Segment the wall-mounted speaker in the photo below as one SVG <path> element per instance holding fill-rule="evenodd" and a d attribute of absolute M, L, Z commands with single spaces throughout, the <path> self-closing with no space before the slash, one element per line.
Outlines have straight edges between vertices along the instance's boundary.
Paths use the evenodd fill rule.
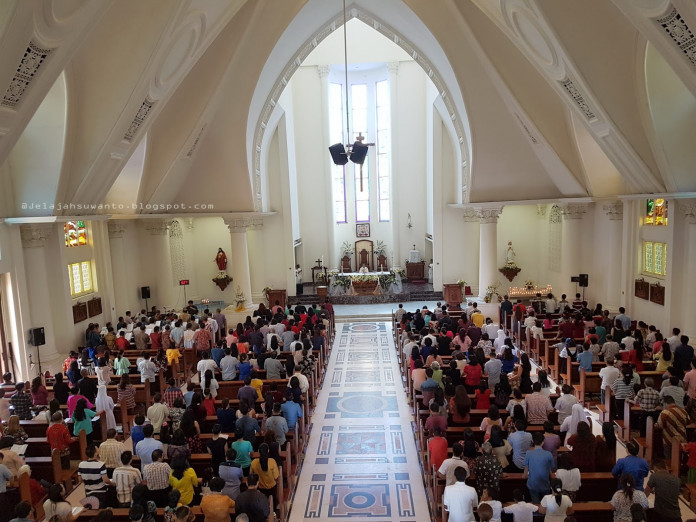
<path fill-rule="evenodd" d="M 588 274 L 579 274 L 579 279 L 578 283 L 580 287 L 588 287 L 589 283 L 589 278 Z"/>
<path fill-rule="evenodd" d="M 141 299 L 150 299 L 150 287 L 148 286 L 145 286 L 141 287 Z"/>
<path fill-rule="evenodd" d="M 45 345 L 45 331 L 43 326 L 39 328 L 34 328 L 29 331 L 30 337 L 29 341 L 31 345 L 36 346 L 40 346 Z"/>

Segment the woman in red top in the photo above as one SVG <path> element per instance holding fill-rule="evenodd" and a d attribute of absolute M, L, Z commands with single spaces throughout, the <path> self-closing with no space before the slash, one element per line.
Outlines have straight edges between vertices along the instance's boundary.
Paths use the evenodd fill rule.
<path fill-rule="evenodd" d="M 587 472 L 596 472 L 596 463 L 595 459 L 596 451 L 596 440 L 587 422 L 582 421 L 577 424 L 577 432 L 568 439 L 567 444 L 573 448 L 571 454 L 574 466 L 580 469 L 580 473 Z"/>
<path fill-rule="evenodd" d="M 480 382 L 478 389 L 477 388 L 475 392 L 476 400 L 476 409 L 482 409 L 487 410 L 490 406 L 490 397 L 491 391 L 488 387 L 485 382 Z"/>
<path fill-rule="evenodd" d="M 643 360 L 643 349 L 642 345 L 639 341 L 635 341 L 634 345 L 634 349 L 628 349 L 628 351 L 621 352 L 620 355 L 622 361 L 631 363 L 636 369 L 639 372 L 643 371 L 644 368 L 642 358 Z"/>
<path fill-rule="evenodd" d="M 481 381 L 482 369 L 478 362 L 476 356 L 472 355 L 469 360 L 469 364 L 462 370 L 462 375 L 464 378 L 466 387 L 468 392 L 473 394 L 478 387 Z"/>
<path fill-rule="evenodd" d="M 462 384 L 455 387 L 455 395 L 450 399 L 449 408 L 449 412 L 452 416 L 452 420 L 454 424 L 467 425 L 470 421 L 471 400 L 469 398 L 467 390 Z"/>

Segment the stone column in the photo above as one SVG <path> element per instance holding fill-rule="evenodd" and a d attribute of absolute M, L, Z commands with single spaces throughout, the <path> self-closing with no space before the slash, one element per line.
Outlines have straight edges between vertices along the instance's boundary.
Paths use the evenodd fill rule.
<path fill-rule="evenodd" d="M 334 198 L 333 195 L 333 162 L 328 152 L 325 156 L 327 162 L 326 175 L 327 182 L 325 183 L 324 200 L 328 202 L 327 209 L 331 226 L 327 227 L 327 242 L 328 248 L 326 252 L 327 259 L 325 265 L 331 268 L 338 266 L 335 239 L 335 228 L 336 226 L 333 211 Z M 328 151 L 328 147 L 333 144 L 329 142 L 329 102 L 328 98 L 329 88 L 329 82 L 328 78 L 330 69 L 329 65 L 317 65 L 317 72 L 320 79 L 321 105 L 321 112 L 324 116 L 322 119 L 323 125 L 322 134 L 324 143 L 322 150 Z"/>
<path fill-rule="evenodd" d="M 686 200 L 678 202 L 678 207 L 682 216 L 684 217 L 684 236 L 685 240 L 683 256 L 684 255 L 686 271 L 682 280 L 683 288 L 687 289 L 682 295 L 686 298 L 680 307 L 682 316 L 679 318 L 674 317 L 673 324 L 679 324 L 684 325 L 684 333 L 692 338 L 696 333 L 696 329 L 693 324 L 693 315 L 696 308 L 696 295 L 693 291 L 696 280 L 696 264 L 694 261 L 696 258 L 696 200 Z M 671 245 L 672 251 L 674 253 L 676 245 Z M 672 281 L 674 282 L 680 279 L 672 277 Z"/>
<path fill-rule="evenodd" d="M 393 110 L 398 94 L 398 79 L 399 61 L 388 62 L 390 95 L 391 105 L 390 109 L 391 123 L 390 121 L 392 150 L 390 162 L 391 216 L 392 242 L 391 255 L 388 254 L 388 262 L 391 266 L 392 262 L 399 267 L 400 261 L 406 257 L 405 253 L 402 254 L 400 250 L 400 227 L 403 223 L 399 218 L 399 192 L 396 188 L 399 156 L 396 152 L 397 150 L 395 144 L 399 143 L 398 138 L 398 115 L 396 110 Z M 441 270 L 438 265 L 437 270 Z M 430 261 L 426 259 L 426 263 Z"/>
<path fill-rule="evenodd" d="M 49 274 L 46 243 L 53 235 L 56 224 L 39 223 L 20 225 L 20 234 L 23 250 L 24 265 L 29 299 L 30 319 L 24 321 L 25 330 L 29 328 L 44 327 L 46 344 L 40 348 L 42 369 L 55 368 L 55 361 L 59 356 L 56 338 L 56 325 L 54 324 L 52 306 L 62 307 L 66 301 L 63 295 L 56 295 L 52 290 L 58 287 L 63 288 L 59 281 L 53 281 Z M 18 363 L 18 369 L 21 376 L 25 379 L 33 378 L 39 373 L 38 364 L 33 371 L 29 366 L 29 358 L 30 354 L 34 364 L 38 362 L 37 348 L 31 347 L 27 341 L 26 349 L 21 351 Z M 29 333 L 24 331 L 25 337 Z"/>
<path fill-rule="evenodd" d="M 223 217 L 223 221 L 227 226 L 230 232 L 231 244 L 230 256 L 231 260 L 231 277 L 234 279 L 231 285 L 233 292 L 229 300 L 233 302 L 238 286 L 246 298 L 246 307 L 252 305 L 251 282 L 248 249 L 246 232 L 248 227 L 253 224 L 251 218 L 237 218 L 233 217 L 229 218 Z"/>
<path fill-rule="evenodd" d="M 127 271 L 126 255 L 126 248 L 124 244 L 125 224 L 118 221 L 110 221 L 108 224 L 108 232 L 114 288 L 115 306 L 117 312 L 117 316 L 124 314 L 125 310 L 131 309 L 128 290 L 130 283 Z"/>
<path fill-rule="evenodd" d="M 254 217 L 249 219 L 247 242 L 248 255 L 252 259 L 265 260 L 267 254 L 263 234 L 263 217 Z M 250 285 L 251 289 L 256 288 L 257 292 L 256 299 L 260 302 L 265 301 L 265 297 L 260 291 L 268 284 L 268 278 L 266 273 L 267 267 L 267 263 L 261 262 L 249 266 L 250 280 Z M 253 299 L 249 298 L 249 304 Z M 232 286 L 236 287 L 233 281 Z"/>
<path fill-rule="evenodd" d="M 175 295 L 172 279 L 168 231 L 171 220 L 166 218 L 144 219 L 144 228 L 150 233 L 149 244 L 152 253 L 150 260 L 156 268 L 154 272 L 154 283 L 151 287 L 151 299 L 148 300 L 148 306 L 156 305 L 161 308 L 166 307 L 172 307 L 176 304 L 176 300 L 178 296 L 178 286 Z M 144 307 L 144 302 L 140 305 Z"/>
<path fill-rule="evenodd" d="M 587 209 L 585 204 L 579 204 L 574 203 L 562 205 L 563 222 L 562 225 L 562 245 L 561 264 L 562 262 L 561 274 L 562 288 L 570 288 L 570 291 L 563 292 L 568 294 L 568 300 L 573 301 L 575 290 L 575 285 L 570 282 L 570 277 L 578 275 L 581 271 L 582 237 L 582 228 L 583 224 L 582 219 Z M 581 292 L 579 286 L 577 291 Z"/>
<path fill-rule="evenodd" d="M 497 222 L 503 207 L 497 207 L 495 208 L 480 208 L 475 211 L 480 223 L 479 230 L 479 239 L 480 243 L 479 258 L 479 297 L 484 298 L 488 285 L 493 284 L 498 281 L 497 272 Z"/>
<path fill-rule="evenodd" d="M 623 204 L 620 200 L 603 205 L 603 209 L 608 219 L 605 230 L 605 234 L 611 238 L 609 250 L 602 254 L 604 273 L 604 293 L 603 302 L 604 308 L 617 309 L 623 301 L 621 293 L 622 285 L 622 274 L 621 267 L 622 259 L 621 242 L 617 239 L 621 237 L 623 228 Z"/>

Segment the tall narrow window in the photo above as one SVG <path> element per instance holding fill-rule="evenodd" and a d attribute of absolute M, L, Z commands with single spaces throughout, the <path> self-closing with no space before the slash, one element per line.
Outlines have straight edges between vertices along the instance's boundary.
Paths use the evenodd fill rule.
<path fill-rule="evenodd" d="M 94 292 L 95 291 L 91 272 L 91 261 L 84 261 L 68 265 L 68 269 L 70 282 L 71 295 L 74 297 Z"/>
<path fill-rule="evenodd" d="M 354 165 L 355 195 L 356 222 L 370 222 L 370 204 L 369 189 L 370 185 L 369 166 L 369 155 L 365 160 L 361 173 L 361 165 Z M 362 190 L 361 187 L 361 175 L 362 177 Z"/>
<path fill-rule="evenodd" d="M 330 143 L 344 143 L 342 131 L 343 119 L 342 84 L 331 83 L 329 86 L 329 121 Z M 334 214 L 336 223 L 347 223 L 346 206 L 345 169 L 343 166 L 333 164 L 332 168 L 334 205 Z"/>
<path fill-rule="evenodd" d="M 384 80 L 376 83 L 376 115 L 377 137 L 377 161 L 378 183 L 379 205 L 379 221 L 388 221 L 391 219 L 390 196 L 390 153 L 391 149 L 390 114 L 390 94 L 388 81 Z"/>
<path fill-rule="evenodd" d="M 643 245 L 643 260 L 644 258 L 643 272 L 660 276 L 666 276 L 667 247 L 666 243 L 645 241 Z"/>

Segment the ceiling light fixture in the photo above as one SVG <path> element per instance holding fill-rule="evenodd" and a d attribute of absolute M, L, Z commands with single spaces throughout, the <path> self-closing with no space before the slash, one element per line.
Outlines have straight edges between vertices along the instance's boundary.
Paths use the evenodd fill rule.
<path fill-rule="evenodd" d="M 360 191 L 363 192 L 363 180 L 362 167 L 367 155 L 369 146 L 374 146 L 374 143 L 363 143 L 364 137 L 360 132 L 354 142 L 350 144 L 337 143 L 330 146 L 329 150 L 333 161 L 336 165 L 345 166 L 349 160 L 356 164 L 360 164 Z M 344 50 L 345 98 L 346 132 L 346 137 L 350 140 L 349 110 L 348 79 L 347 38 L 347 21 L 346 0 L 343 0 L 343 28 Z"/>

